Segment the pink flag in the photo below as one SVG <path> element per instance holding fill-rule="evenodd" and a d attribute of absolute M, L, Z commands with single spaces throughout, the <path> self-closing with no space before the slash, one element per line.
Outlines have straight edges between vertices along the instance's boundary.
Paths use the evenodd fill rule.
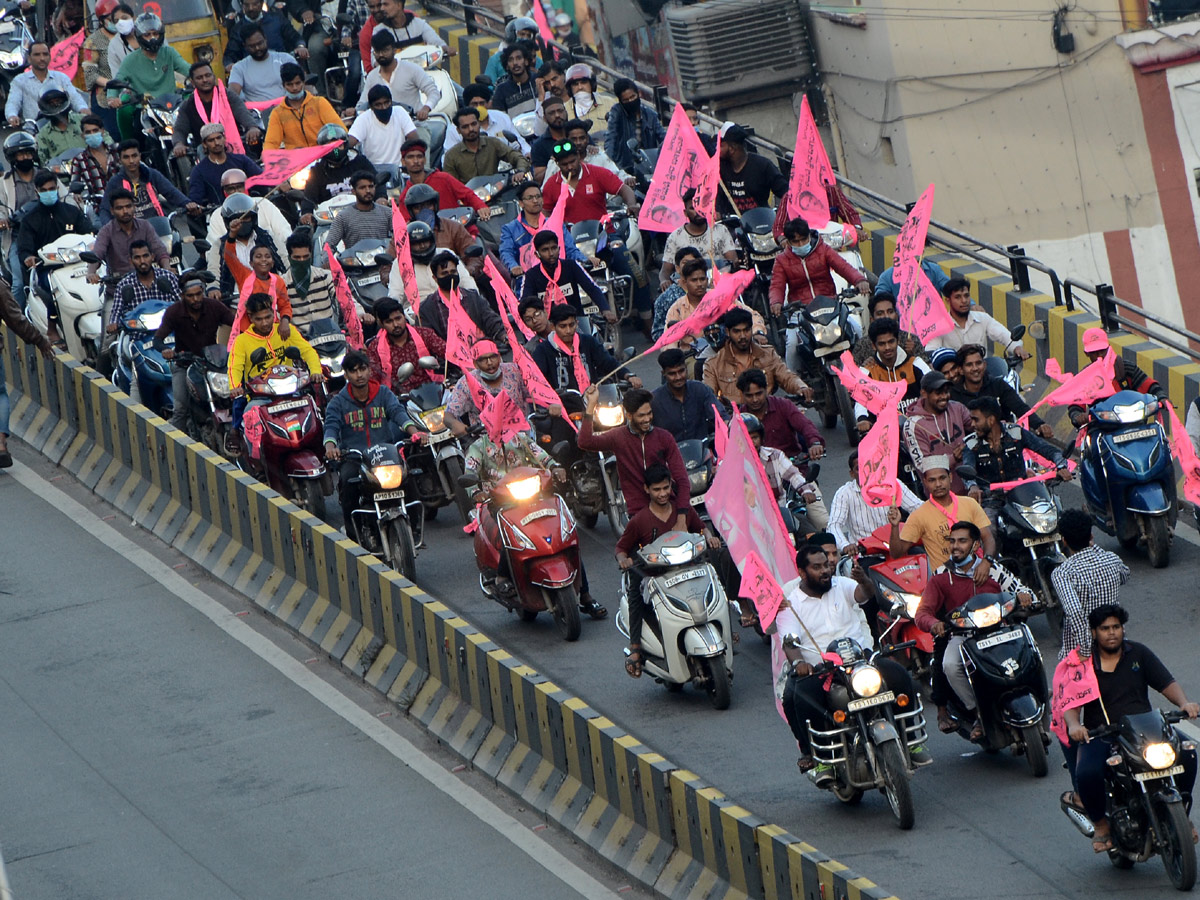
<path fill-rule="evenodd" d="M 407 302 L 414 315 L 418 312 L 421 300 L 417 284 L 415 270 L 411 256 L 407 227 L 395 199 L 391 199 L 393 231 L 397 264 Z"/>
<path fill-rule="evenodd" d="M 826 185 L 836 183 L 821 137 L 811 113 L 806 96 L 803 96 L 787 196 L 787 213 L 790 218 L 803 217 L 810 227 L 819 229 L 830 222 L 829 207 Z"/>
<path fill-rule="evenodd" d="M 203 122 L 207 124 L 214 120 L 224 126 L 227 147 L 235 153 L 245 155 L 245 149 L 228 99 L 227 90 L 223 81 L 216 79 L 214 87 L 211 116 L 204 110 L 203 103 L 194 95 L 196 112 Z"/>
<path fill-rule="evenodd" d="M 517 339 L 512 326 L 507 316 L 500 316 L 508 335 L 513 362 L 517 364 L 528 394 L 533 403 L 545 407 L 556 405 L 562 408 L 561 399 L 546 380 L 544 375 Z M 566 412 L 562 410 L 560 416 L 575 430 L 579 431 Z"/>
<path fill-rule="evenodd" d="M 536 237 L 536 233 L 543 231 L 550 231 L 555 235 L 559 246 L 559 259 L 566 259 L 566 244 L 564 236 L 564 228 L 566 208 L 569 197 L 565 182 L 560 191 L 558 199 L 550 215 L 536 231 L 534 237 Z M 533 245 L 532 239 L 529 246 Z"/>
<path fill-rule="evenodd" d="M 474 361 L 472 351 L 475 342 L 480 336 L 478 328 L 466 312 L 461 303 L 459 292 L 455 289 L 445 301 L 448 311 L 447 322 L 446 359 L 464 371 L 469 371 L 473 366 Z"/>
<path fill-rule="evenodd" d="M 1115 355 L 1111 347 L 1104 357 L 1091 363 L 1077 374 L 1068 378 L 1058 387 L 1051 391 L 1029 410 L 1024 419 L 1044 405 L 1088 405 L 1095 401 L 1112 395 L 1115 391 L 1114 385 L 1115 373 Z"/>
<path fill-rule="evenodd" d="M 686 223 L 682 195 L 691 184 L 693 172 L 701 161 L 707 160 L 708 156 L 682 106 L 677 104 L 671 118 L 657 161 L 650 186 L 642 205 L 637 225 L 643 231 L 672 232 Z"/>
<path fill-rule="evenodd" d="M 909 263 L 919 263 L 924 251 L 935 191 L 935 186 L 931 183 L 911 210 L 899 233 L 893 257 L 893 264 L 898 274 L 901 267 Z"/>
<path fill-rule="evenodd" d="M 933 330 L 944 326 L 944 321 L 932 307 L 936 304 L 944 307 L 941 298 L 926 277 L 922 278 L 920 263 L 924 251 L 935 191 L 935 186 L 931 183 L 913 207 L 899 233 L 893 257 L 894 279 L 897 289 L 896 304 L 902 327 L 916 329 L 913 324 L 916 320 L 933 335 L 946 332 Z M 947 312 L 944 320 L 950 320 Z"/>
<path fill-rule="evenodd" d="M 685 337 L 698 335 L 706 327 L 714 322 L 734 306 L 738 298 L 755 277 L 754 269 L 741 271 L 722 279 L 720 285 L 708 291 L 688 317 L 669 326 L 660 337 L 643 355 L 650 354 L 661 348 L 675 343 Z"/>
<path fill-rule="evenodd" d="M 889 402 L 880 413 L 876 421 L 859 445 L 859 481 L 862 497 L 868 505 L 875 508 L 898 505 L 901 494 L 897 478 L 898 456 L 901 435 L 897 405 Z"/>
<path fill-rule="evenodd" d="M 532 0 L 531 4 L 533 17 L 538 27 L 541 38 L 548 46 L 550 42 L 555 40 L 554 34 L 549 24 L 545 10 L 541 0 Z"/>
<path fill-rule="evenodd" d="M 766 630 L 773 623 L 777 613 L 784 600 L 782 589 L 757 552 L 751 550 L 743 560 L 739 593 L 741 597 L 751 599 L 755 606 L 762 629 Z"/>
<path fill-rule="evenodd" d="M 523 412 L 504 388 L 489 397 L 480 413 L 480 421 L 484 426 L 492 442 L 501 445 L 529 429 L 529 424 Z"/>
<path fill-rule="evenodd" d="M 852 399 L 861 404 L 872 414 L 878 416 L 887 405 L 897 405 L 907 391 L 908 385 L 906 380 L 892 383 L 880 382 L 870 378 L 854 361 L 851 351 L 847 350 L 841 356 L 842 368 L 832 367 L 846 388 Z"/>
<path fill-rule="evenodd" d="M 696 192 L 692 202 L 695 209 L 703 214 L 711 228 L 716 216 L 715 206 L 720 184 L 720 135 L 718 134 L 714 154 L 706 161 L 702 161 L 695 175 L 693 182 Z"/>
<path fill-rule="evenodd" d="M 312 164 L 342 144 L 340 140 L 328 144 L 289 150 L 263 150 L 262 155 L 262 173 L 248 178 L 246 184 L 248 188 L 260 185 L 265 185 L 271 188 L 277 187 L 297 172 Z"/>
<path fill-rule="evenodd" d="M 534 336 L 534 332 L 526 326 L 519 314 L 519 302 L 493 261 L 490 255 L 485 255 L 484 262 L 484 271 L 488 278 L 497 297 L 504 306 L 501 317 L 507 323 L 510 316 L 515 322 L 527 341 Z"/>
<path fill-rule="evenodd" d="M 336 255 L 326 242 L 324 249 L 327 257 L 335 291 L 335 296 L 341 310 L 348 341 L 352 348 L 361 350 L 364 346 L 363 329 L 351 292 L 347 277 Z"/>
<path fill-rule="evenodd" d="M 1056 358 L 1052 357 L 1046 360 L 1045 369 L 1045 373 L 1047 377 L 1061 384 L 1066 382 L 1071 376 L 1062 372 L 1059 362 Z"/>
<path fill-rule="evenodd" d="M 78 32 L 59 42 L 50 48 L 50 59 L 49 68 L 66 74 L 69 78 L 73 79 L 78 69 L 79 55 L 80 50 L 87 36 L 86 29 L 81 28 Z"/>
<path fill-rule="evenodd" d="M 914 334 L 920 344 L 925 345 L 934 337 L 953 331 L 954 322 L 941 296 L 919 263 L 907 264 L 905 284 L 899 290 L 899 296 L 895 299 L 900 310 L 901 326 Z"/>
<path fill-rule="evenodd" d="M 1200 461 L 1183 424 L 1180 420 L 1172 404 L 1168 401 L 1163 402 L 1168 411 L 1171 424 L 1170 439 L 1173 454 L 1180 463 L 1184 479 L 1184 493 L 1187 500 L 1200 506 Z"/>
<path fill-rule="evenodd" d="M 1079 648 L 1073 648 L 1067 656 L 1059 662 L 1053 675 L 1051 709 L 1051 729 L 1063 744 L 1068 744 L 1068 731 L 1065 721 L 1065 712 L 1069 709 L 1080 707 L 1099 698 L 1100 693 L 1094 669 L 1090 658 L 1080 658 Z"/>
<path fill-rule="evenodd" d="M 282 96 L 274 99 L 262 101 L 247 101 L 245 104 L 248 108 L 262 112 L 272 108 L 284 100 Z"/>

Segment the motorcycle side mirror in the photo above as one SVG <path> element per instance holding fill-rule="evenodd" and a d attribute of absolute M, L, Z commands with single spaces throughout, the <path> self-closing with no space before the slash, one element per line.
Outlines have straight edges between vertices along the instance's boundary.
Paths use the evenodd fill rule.
<path fill-rule="evenodd" d="M 161 275 L 156 277 L 155 282 L 157 288 L 160 293 L 168 295 L 174 291 L 174 286 L 171 281 L 167 276 Z"/>
<path fill-rule="evenodd" d="M 134 299 L 134 290 L 132 285 L 126 285 L 122 290 L 122 299 L 126 305 L 131 305 Z"/>
<path fill-rule="evenodd" d="M 211 249 L 211 244 L 206 240 L 202 239 L 193 240 L 193 246 L 197 253 L 202 255 L 208 253 Z"/>
<path fill-rule="evenodd" d="M 284 353 L 285 357 L 290 361 L 294 363 L 299 363 L 302 361 L 302 357 L 299 348 L 293 346 L 285 347 Z"/>
<path fill-rule="evenodd" d="M 80 253 L 80 260 L 89 264 L 99 264 L 101 261 L 100 257 L 92 251 L 84 251 Z"/>
<path fill-rule="evenodd" d="M 394 261 L 392 257 L 385 253 L 375 254 L 374 261 L 377 266 L 391 266 Z"/>
<path fill-rule="evenodd" d="M 503 130 L 502 133 L 506 140 L 512 143 L 519 143 L 519 139 L 517 134 L 510 130 Z"/>
<path fill-rule="evenodd" d="M 977 472 L 974 467 L 966 465 L 956 467 L 956 474 L 964 481 L 973 481 L 977 479 Z"/>
<path fill-rule="evenodd" d="M 267 349 L 259 347 L 252 351 L 250 358 L 251 363 L 256 366 L 260 366 L 267 360 Z"/>
<path fill-rule="evenodd" d="M 283 193 L 285 197 L 293 202 L 299 203 L 306 199 L 306 197 L 302 190 L 290 189 Z"/>
<path fill-rule="evenodd" d="M 214 283 L 217 279 L 215 275 L 210 270 L 204 269 L 199 269 L 192 272 L 192 277 L 199 278 L 207 284 Z"/>
<path fill-rule="evenodd" d="M 375 178 L 376 189 L 382 188 L 388 184 L 390 177 L 390 173 L 386 171 L 381 171 L 376 173 Z"/>
<path fill-rule="evenodd" d="M 347 13 L 339 13 L 335 19 L 336 24 L 340 26 L 346 26 L 353 25 L 353 18 Z"/>
<path fill-rule="evenodd" d="M 564 440 L 553 445 L 551 449 L 551 456 L 560 457 L 568 451 L 570 446 L 568 441 Z"/>
<path fill-rule="evenodd" d="M 633 358 L 635 354 L 635 351 L 633 347 L 627 347 L 622 350 L 619 362 L 624 362 Z"/>
<path fill-rule="evenodd" d="M 458 485 L 465 488 L 471 488 L 476 487 L 481 483 L 479 477 L 473 473 L 464 473 L 457 478 Z"/>
<path fill-rule="evenodd" d="M 807 480 L 810 482 L 815 482 L 818 480 L 820 472 L 820 463 L 812 462 L 808 464 L 808 475 Z"/>
<path fill-rule="evenodd" d="M 69 184 L 69 193 L 76 195 L 82 194 L 86 190 L 86 185 L 80 181 L 74 181 Z"/>
<path fill-rule="evenodd" d="M 440 367 L 440 364 L 436 357 L 432 356 L 423 356 L 418 358 L 417 363 L 420 368 L 427 370 L 435 370 Z"/>
<path fill-rule="evenodd" d="M 1012 341 L 1017 341 L 1022 339 L 1026 333 L 1026 325 L 1021 324 L 1011 330 L 1010 335 Z"/>
<path fill-rule="evenodd" d="M 308 75 L 305 79 L 305 84 L 314 86 L 318 83 L 319 79 L 319 75 L 315 73 Z"/>
<path fill-rule="evenodd" d="M 626 145 L 631 151 L 636 151 L 639 147 L 639 141 L 635 138 L 631 138 L 627 140 Z"/>
<path fill-rule="evenodd" d="M 404 362 L 397 370 L 393 379 L 393 383 L 398 382 L 402 383 L 408 380 L 414 372 L 415 368 L 411 362 Z"/>

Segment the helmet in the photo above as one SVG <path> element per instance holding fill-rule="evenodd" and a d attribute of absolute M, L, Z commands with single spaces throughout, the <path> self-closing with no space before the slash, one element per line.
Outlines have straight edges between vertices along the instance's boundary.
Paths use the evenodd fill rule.
<path fill-rule="evenodd" d="M 440 196 L 436 189 L 425 183 L 411 185 L 404 196 L 404 204 L 411 212 L 415 207 L 431 202 L 435 204 L 435 212 L 440 208 Z"/>
<path fill-rule="evenodd" d="M 347 153 L 345 142 L 349 135 L 345 127 L 336 123 L 331 123 L 323 125 L 317 134 L 317 145 L 324 145 L 340 140 L 344 143 L 330 152 L 325 158 L 327 162 L 339 165 L 346 159 Z"/>
<path fill-rule="evenodd" d="M 412 221 L 407 226 L 411 257 L 415 263 L 421 263 L 428 264 L 432 259 L 436 251 L 434 232 L 430 226 L 420 221 Z M 429 243 L 428 250 L 417 251 L 416 243 Z"/>
<path fill-rule="evenodd" d="M 226 198 L 219 209 L 227 226 L 232 221 L 250 212 L 251 221 L 256 221 L 256 203 L 248 194 L 240 193 L 235 193 Z"/>
<path fill-rule="evenodd" d="M 596 79 L 593 71 L 588 65 L 581 63 L 577 63 L 570 66 L 566 71 L 564 79 L 568 86 L 574 81 L 581 80 L 589 80 L 593 93 L 596 88 Z"/>
<path fill-rule="evenodd" d="M 52 118 L 70 113 L 70 100 L 63 90 L 53 89 L 42 94 L 38 101 L 39 114 L 47 118 Z"/>
<path fill-rule="evenodd" d="M 517 32 L 522 31 L 531 31 L 535 34 L 538 34 L 539 30 L 535 21 L 529 17 L 522 16 L 509 21 L 505 27 L 505 39 L 508 44 L 513 44 L 518 40 Z"/>
<path fill-rule="evenodd" d="M 11 167 L 13 164 L 15 155 L 18 151 L 27 150 L 33 153 L 35 162 L 38 161 L 37 143 L 34 137 L 25 131 L 18 131 L 8 135 L 3 144 L 3 154 Z"/>
<path fill-rule="evenodd" d="M 119 0 L 98 0 L 94 11 L 97 18 L 104 18 L 110 16 L 116 11 L 119 4 Z"/>
<path fill-rule="evenodd" d="M 567 13 L 560 13 L 555 16 L 551 24 L 554 29 L 556 29 L 563 27 L 570 27 L 574 24 L 571 18 Z"/>
<path fill-rule="evenodd" d="M 163 24 L 161 18 L 153 13 L 144 12 L 134 20 L 134 32 L 141 47 L 154 53 L 163 46 Z M 157 32 L 159 36 L 154 39 L 148 39 L 144 36 L 150 32 Z"/>
<path fill-rule="evenodd" d="M 758 417 L 752 414 L 746 413 L 742 413 L 740 417 L 747 431 L 751 435 L 758 434 L 761 436 L 764 432 L 764 428 Z"/>

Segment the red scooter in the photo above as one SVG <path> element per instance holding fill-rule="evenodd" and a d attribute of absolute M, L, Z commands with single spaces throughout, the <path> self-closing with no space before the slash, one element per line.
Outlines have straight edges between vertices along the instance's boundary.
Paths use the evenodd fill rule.
<path fill-rule="evenodd" d="M 301 363 L 299 350 L 287 348 L 289 364 L 274 365 L 246 381 L 248 399 L 269 401 L 246 409 L 243 421 L 248 445 L 257 443 L 258 449 L 256 457 L 249 446 L 238 458 L 239 467 L 320 518 L 324 517 L 325 497 L 333 492 L 333 480 L 325 466 L 323 452 L 323 420 L 310 389 L 310 375 Z M 267 358 L 265 349 L 259 348 L 251 355 L 251 362 L 259 366 Z"/>
<path fill-rule="evenodd" d="M 579 595 L 576 584 L 580 569 L 576 522 L 565 501 L 551 490 L 551 473 L 533 467 L 517 467 L 508 472 L 477 510 L 473 545 L 483 593 L 511 611 L 517 611 L 525 622 L 534 620 L 541 611 L 549 611 L 566 641 L 575 641 L 581 633 Z M 468 474 L 459 481 L 470 490 L 480 484 L 476 476 Z"/>
<path fill-rule="evenodd" d="M 927 558 L 919 544 L 913 546 L 916 551 L 897 559 L 888 558 L 890 526 L 886 524 L 858 543 L 863 553 L 860 562 L 875 585 L 878 608 L 877 628 L 880 644 L 911 645 L 893 657 L 904 664 L 917 679 L 930 680 L 934 637 L 916 626 L 914 619 L 930 574 Z"/>

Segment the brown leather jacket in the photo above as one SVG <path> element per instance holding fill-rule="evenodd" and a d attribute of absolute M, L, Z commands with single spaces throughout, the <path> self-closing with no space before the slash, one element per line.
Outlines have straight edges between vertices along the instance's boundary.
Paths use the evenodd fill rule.
<path fill-rule="evenodd" d="M 37 330 L 31 322 L 24 316 L 20 307 L 13 296 L 7 283 L 0 281 L 0 319 L 10 330 L 27 343 L 37 346 L 39 350 L 45 350 L 50 348 L 50 344 L 47 338 Z M 0 347 L 2 347 L 2 332 L 0 332 Z"/>

